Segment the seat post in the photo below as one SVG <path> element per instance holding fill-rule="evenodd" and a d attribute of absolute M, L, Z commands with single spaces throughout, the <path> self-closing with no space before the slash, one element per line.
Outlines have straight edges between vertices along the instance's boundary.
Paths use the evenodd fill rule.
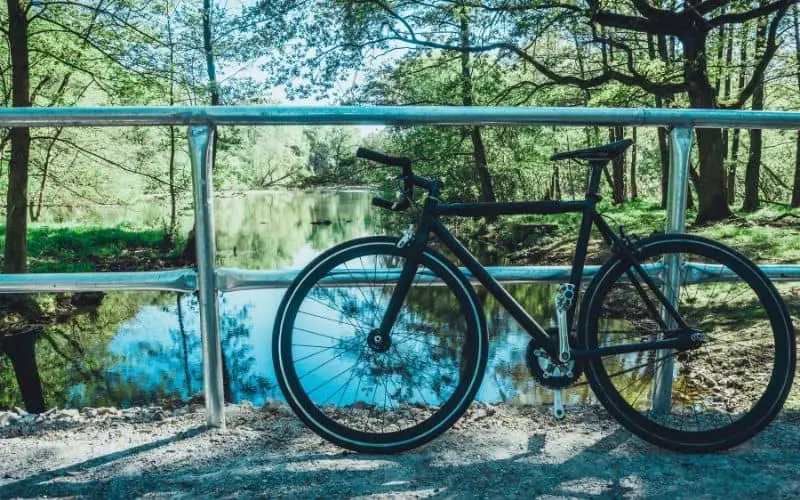
<path fill-rule="evenodd" d="M 602 171 L 608 161 L 602 160 L 592 160 L 590 163 L 590 169 L 589 181 L 586 194 L 588 198 L 598 198 L 598 193 L 602 175 Z"/>

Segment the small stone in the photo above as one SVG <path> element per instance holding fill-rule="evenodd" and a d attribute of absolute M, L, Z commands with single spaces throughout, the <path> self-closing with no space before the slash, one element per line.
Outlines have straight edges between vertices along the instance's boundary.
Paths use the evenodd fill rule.
<path fill-rule="evenodd" d="M 16 415 L 10 412 L 0 412 L 0 427 L 4 427 L 12 424 L 16 419 Z"/>
<path fill-rule="evenodd" d="M 60 419 L 67 418 L 76 419 L 80 417 L 79 411 L 76 409 L 63 409 L 56 414 L 55 418 Z"/>
<path fill-rule="evenodd" d="M 268 398 L 262 407 L 262 411 L 267 413 L 274 414 L 278 413 L 282 405 L 277 400 L 272 398 Z"/>
<path fill-rule="evenodd" d="M 172 415 L 176 417 L 182 416 L 187 414 L 190 412 L 190 408 L 187 406 L 183 407 L 180 407 L 173 410 Z"/>
<path fill-rule="evenodd" d="M 111 407 L 101 407 L 96 409 L 98 415 L 103 416 L 117 416 L 121 415 L 121 411 L 119 409 Z"/>
<path fill-rule="evenodd" d="M 584 419 L 584 424 L 588 426 L 596 426 L 600 424 L 600 420 L 598 416 L 593 413 L 586 412 L 583 417 Z"/>
<path fill-rule="evenodd" d="M 255 409 L 255 407 L 252 402 L 251 402 L 247 400 L 243 400 L 240 405 L 243 410 L 251 410 L 251 411 Z"/>

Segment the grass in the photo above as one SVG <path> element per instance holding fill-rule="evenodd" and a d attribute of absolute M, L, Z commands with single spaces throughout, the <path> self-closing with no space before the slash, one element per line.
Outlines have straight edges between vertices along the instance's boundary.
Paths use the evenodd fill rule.
<path fill-rule="evenodd" d="M 696 213 L 690 209 L 686 214 L 687 232 L 707 237 L 721 242 L 736 249 L 753 260 L 763 263 L 800 263 L 800 210 L 774 206 L 769 206 L 756 212 L 748 213 L 736 210 L 734 219 L 711 225 L 694 225 Z M 511 251 L 519 251 L 536 246 L 547 247 L 558 241 L 574 242 L 578 232 L 581 216 L 577 214 L 539 216 L 531 215 L 505 217 L 488 227 L 480 222 L 472 230 L 477 233 L 487 235 L 496 244 Z M 598 205 L 598 209 L 615 231 L 621 224 L 627 233 L 645 237 L 654 232 L 664 232 L 666 218 L 665 211 L 656 203 L 649 201 L 632 201 L 620 206 L 613 206 L 609 201 L 605 200 Z M 557 228 L 549 234 L 531 238 L 535 241 L 511 242 L 514 226 L 523 223 L 552 224 Z M 571 251 L 561 257 L 571 260 Z"/>
<path fill-rule="evenodd" d="M 178 249 L 167 240 L 162 230 L 132 229 L 117 227 L 71 226 L 35 226 L 28 229 L 28 263 L 30 272 L 73 272 L 119 270 L 134 270 L 155 269 L 163 267 L 178 255 Z M 0 227 L 1 247 L 5 244 L 5 227 Z"/>

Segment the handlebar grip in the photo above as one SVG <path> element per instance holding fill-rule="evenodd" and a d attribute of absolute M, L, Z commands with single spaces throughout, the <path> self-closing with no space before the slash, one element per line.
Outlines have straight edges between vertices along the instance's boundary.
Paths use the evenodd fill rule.
<path fill-rule="evenodd" d="M 396 166 L 404 168 L 410 168 L 411 164 L 411 160 L 407 158 L 390 156 L 367 149 L 359 147 L 356 152 L 356 156 L 379 163 L 391 166 Z"/>

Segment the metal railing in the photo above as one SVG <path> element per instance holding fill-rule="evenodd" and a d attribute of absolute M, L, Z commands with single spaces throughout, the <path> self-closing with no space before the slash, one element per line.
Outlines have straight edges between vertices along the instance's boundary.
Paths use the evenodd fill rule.
<path fill-rule="evenodd" d="M 692 143 L 692 128 L 755 128 L 800 129 L 800 112 L 662 109 L 443 107 L 350 107 L 232 106 L 228 107 L 184 107 L 0 108 L 0 127 L 187 125 L 192 171 L 197 244 L 197 270 L 183 269 L 169 271 L 0 275 L 0 293 L 27 292 L 150 290 L 198 291 L 200 311 L 207 424 L 225 427 L 218 303 L 217 293 L 245 289 L 287 286 L 297 272 L 215 269 L 212 171 L 214 125 L 417 125 L 421 124 L 464 125 L 657 126 L 670 128 L 670 164 L 666 232 L 684 232 L 689 155 Z M 492 274 L 506 282 L 565 281 L 569 272 L 563 267 L 492 268 Z M 669 408 L 671 369 L 663 369 L 654 397 L 654 404 L 662 408 Z M 800 280 L 800 265 L 761 266 L 772 279 Z M 667 289 L 677 291 L 680 277 L 675 272 L 667 274 Z M 597 270 L 588 266 L 585 278 Z M 677 302 L 677 294 L 670 297 Z"/>

